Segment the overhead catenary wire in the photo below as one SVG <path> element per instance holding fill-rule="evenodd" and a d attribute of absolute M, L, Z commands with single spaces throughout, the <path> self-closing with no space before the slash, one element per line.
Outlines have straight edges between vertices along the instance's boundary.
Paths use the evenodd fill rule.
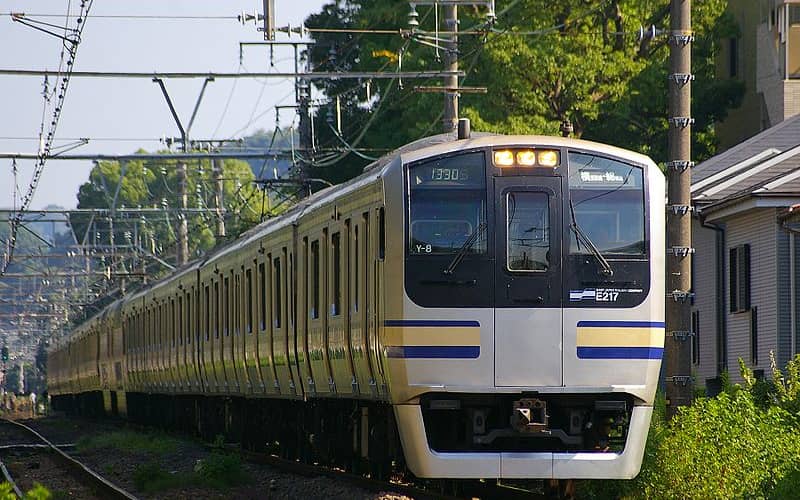
<path fill-rule="evenodd" d="M 22 215 L 29 207 L 35 193 L 54 139 L 69 84 L 74 63 L 83 30 L 86 25 L 85 21 L 93 4 L 93 0 L 81 0 L 80 8 L 77 20 L 77 27 L 74 31 L 76 36 L 72 39 L 65 37 L 62 46 L 62 62 L 65 58 L 64 49 L 68 53 L 66 63 L 66 74 L 60 77 L 57 83 L 58 93 L 52 119 L 48 128 L 48 133 L 42 149 L 44 154 L 37 162 L 27 191 L 20 206 L 20 210 L 11 221 L 10 226 L 7 256 L 0 267 L 0 278 L 5 274 L 12 260 L 16 244 L 18 230 L 22 219 Z M 72 44 L 67 48 L 67 42 Z"/>

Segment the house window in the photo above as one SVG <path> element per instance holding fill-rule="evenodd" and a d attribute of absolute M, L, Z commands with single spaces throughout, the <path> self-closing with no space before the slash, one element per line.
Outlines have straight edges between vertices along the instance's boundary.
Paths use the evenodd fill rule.
<path fill-rule="evenodd" d="M 691 337 L 692 343 L 692 363 L 696 365 L 700 362 L 699 340 L 700 330 L 700 311 L 693 311 L 691 320 L 692 326 L 692 332 L 695 334 Z"/>
<path fill-rule="evenodd" d="M 758 332 L 757 307 L 753 307 L 750 312 L 751 313 L 750 324 L 750 350 L 751 362 L 754 366 L 758 364 Z"/>
<path fill-rule="evenodd" d="M 742 312 L 747 311 L 750 307 L 750 245 L 740 245 L 729 250 L 729 265 L 730 269 L 729 280 L 730 312 Z"/>
<path fill-rule="evenodd" d="M 729 77 L 733 78 L 738 76 L 738 38 L 732 36 L 729 40 Z"/>

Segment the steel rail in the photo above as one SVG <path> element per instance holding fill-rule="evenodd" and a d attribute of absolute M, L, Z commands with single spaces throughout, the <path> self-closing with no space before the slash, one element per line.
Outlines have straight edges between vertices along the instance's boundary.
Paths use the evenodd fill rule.
<path fill-rule="evenodd" d="M 35 430 L 28 426 L 10 419 L 0 417 L 0 421 L 16 426 L 35 436 L 40 440 L 47 445 L 48 449 L 66 466 L 82 479 L 86 480 L 90 483 L 99 487 L 99 492 L 106 498 L 110 498 L 130 500 L 135 500 L 138 498 L 112 483 L 60 449 Z"/>
<path fill-rule="evenodd" d="M 11 485 L 13 491 L 18 498 L 22 499 L 24 496 L 22 492 L 14 481 L 12 476 L 3 463 L 0 459 L 0 473 L 2 473 L 2 479 Z"/>

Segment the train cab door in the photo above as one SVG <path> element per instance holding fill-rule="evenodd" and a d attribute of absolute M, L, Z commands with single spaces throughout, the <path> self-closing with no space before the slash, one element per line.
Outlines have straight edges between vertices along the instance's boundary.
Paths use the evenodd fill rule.
<path fill-rule="evenodd" d="M 561 386 L 563 382 L 562 367 L 562 334 L 561 293 L 562 289 L 561 250 L 561 178 L 554 176 L 513 176 L 494 178 L 495 214 L 496 296 L 495 327 L 495 385 L 499 387 L 526 387 Z"/>

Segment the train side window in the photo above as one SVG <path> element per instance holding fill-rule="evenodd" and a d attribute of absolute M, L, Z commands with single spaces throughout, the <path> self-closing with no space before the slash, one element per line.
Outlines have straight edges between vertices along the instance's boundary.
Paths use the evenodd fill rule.
<path fill-rule="evenodd" d="M 171 332 L 171 345 L 174 347 L 176 344 L 176 318 L 175 303 L 175 299 L 171 297 L 170 302 L 170 313 L 169 328 Z"/>
<path fill-rule="evenodd" d="M 233 306 L 234 311 L 233 320 L 233 330 L 235 335 L 241 335 L 241 310 L 242 306 L 241 293 L 241 276 L 237 273 L 234 277 L 234 285 Z"/>
<path fill-rule="evenodd" d="M 286 289 L 287 297 L 286 299 L 289 310 L 287 313 L 287 320 L 290 327 L 296 323 L 296 309 L 295 305 L 296 300 L 295 289 L 294 290 L 296 276 L 294 273 L 294 265 L 293 254 L 289 252 L 288 259 L 288 267 L 286 277 L 286 281 L 287 285 Z M 284 256 L 286 250 L 284 248 Z"/>
<path fill-rule="evenodd" d="M 282 305 L 281 282 L 282 284 L 281 262 L 280 257 L 274 259 L 274 284 L 273 288 L 274 304 L 274 311 L 273 315 L 274 319 L 274 328 L 280 328 L 282 322 L 281 309 Z"/>
<path fill-rule="evenodd" d="M 178 300 L 178 316 L 179 320 L 178 327 L 178 345 L 183 345 L 184 325 L 184 300 L 182 295 L 179 295 Z"/>
<path fill-rule="evenodd" d="M 154 320 L 153 329 L 155 341 L 155 346 L 157 350 L 160 350 L 162 343 L 162 338 L 163 329 L 161 323 L 161 313 L 162 305 L 157 302 L 154 308 Z"/>
<path fill-rule="evenodd" d="M 320 257 L 319 240 L 314 240 L 311 244 L 311 257 L 310 274 L 311 284 L 310 288 L 311 296 L 311 306 L 310 315 L 312 319 L 319 319 L 320 275 Z"/>
<path fill-rule="evenodd" d="M 193 288 L 188 292 L 186 294 L 186 312 L 187 316 L 186 321 L 186 343 L 187 345 L 191 344 L 192 337 L 195 335 L 195 326 L 193 306 L 194 291 Z"/>
<path fill-rule="evenodd" d="M 210 330 L 211 326 L 210 315 L 210 289 L 208 285 L 204 285 L 204 324 L 205 340 L 208 341 L 210 340 Z"/>
<path fill-rule="evenodd" d="M 222 299 L 223 305 L 223 322 L 222 320 L 223 328 L 223 332 L 225 336 L 229 336 L 230 332 L 229 330 L 230 312 L 230 287 L 229 278 L 225 276 L 223 284 L 223 295 Z"/>
<path fill-rule="evenodd" d="M 381 261 L 385 258 L 385 246 L 386 242 L 385 227 L 385 217 L 384 208 L 382 207 L 378 209 L 378 215 L 379 235 L 378 233 L 379 241 L 378 256 Z"/>
<path fill-rule="evenodd" d="M 252 270 L 248 268 L 245 272 L 245 283 L 246 305 L 246 331 L 249 335 L 253 333 L 253 287 Z"/>
<path fill-rule="evenodd" d="M 332 288 L 330 311 L 331 316 L 338 316 L 341 312 L 341 237 L 339 232 L 337 232 L 332 234 L 331 238 L 332 254 Z"/>
<path fill-rule="evenodd" d="M 259 302 L 259 330 L 263 332 L 266 328 L 267 304 L 267 294 L 266 271 L 266 266 L 262 261 L 258 266 L 258 289 L 260 301 Z"/>
<path fill-rule="evenodd" d="M 359 226 L 356 224 L 353 231 L 353 274 L 353 312 L 358 312 L 359 308 L 359 257 L 361 249 L 359 243 Z"/>
<path fill-rule="evenodd" d="M 215 310 L 214 333 L 214 337 L 218 339 L 220 336 L 220 316 L 221 318 L 220 309 L 220 293 L 219 282 L 215 280 L 214 285 L 214 304 Z"/>

